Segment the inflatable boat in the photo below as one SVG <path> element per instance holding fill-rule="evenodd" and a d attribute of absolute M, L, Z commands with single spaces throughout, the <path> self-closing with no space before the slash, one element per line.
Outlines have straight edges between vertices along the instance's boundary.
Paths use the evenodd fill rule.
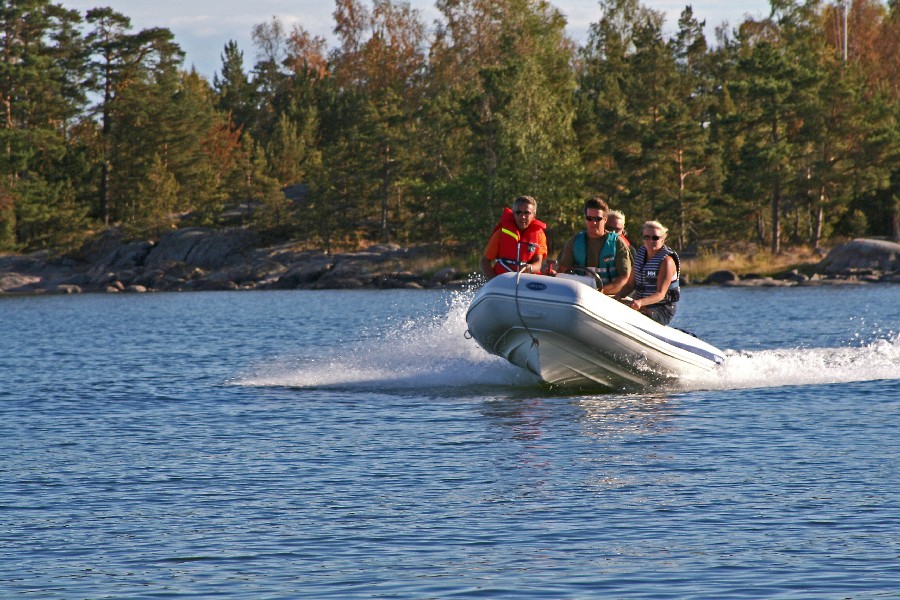
<path fill-rule="evenodd" d="M 466 314 L 467 334 L 487 351 L 533 373 L 545 382 L 562 386 L 602 388 L 612 391 L 633 391 L 650 387 L 689 375 L 711 371 L 725 360 L 723 352 L 689 333 L 660 324 L 584 283 L 581 277 L 532 275 L 523 273 L 508 273 L 493 278 L 476 293 Z"/>

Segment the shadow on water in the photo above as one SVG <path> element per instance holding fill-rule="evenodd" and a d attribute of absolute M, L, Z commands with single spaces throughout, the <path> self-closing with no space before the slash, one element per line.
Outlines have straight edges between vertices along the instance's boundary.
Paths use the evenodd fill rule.
<path fill-rule="evenodd" d="M 611 394 L 581 396 L 571 395 L 567 396 L 518 398 L 509 397 L 482 402 L 481 414 L 514 431 L 514 438 L 527 438 L 536 439 L 542 437 L 546 422 L 558 422 L 563 419 L 580 425 L 581 434 L 591 437 L 606 437 L 627 432 L 631 433 L 658 431 L 666 427 L 676 414 L 678 402 L 665 395 L 655 393 L 623 395 Z"/>

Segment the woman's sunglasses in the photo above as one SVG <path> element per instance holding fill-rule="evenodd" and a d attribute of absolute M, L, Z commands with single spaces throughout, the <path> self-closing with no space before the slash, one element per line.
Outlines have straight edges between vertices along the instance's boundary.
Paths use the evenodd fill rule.
<path fill-rule="evenodd" d="M 657 236 L 645 235 L 644 234 L 643 239 L 649 241 L 657 241 L 661 239 L 661 236 Z"/>

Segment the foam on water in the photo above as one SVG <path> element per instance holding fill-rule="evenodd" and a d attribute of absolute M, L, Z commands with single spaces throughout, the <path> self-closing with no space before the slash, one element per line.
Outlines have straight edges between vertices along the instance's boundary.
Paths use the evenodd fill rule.
<path fill-rule="evenodd" d="M 498 357 L 489 354 L 464 335 L 467 329 L 465 315 L 474 292 L 460 292 L 454 295 L 447 313 L 433 316 L 430 321 L 411 320 L 377 338 L 339 348 L 324 348 L 321 355 L 313 358 L 289 358 L 262 365 L 235 381 L 238 385 L 382 390 L 459 388 L 495 386 L 532 387 L 538 384 L 538 378 Z M 675 387 L 680 391 L 708 389 L 732 389 L 820 384 L 900 378 L 900 334 L 879 332 L 876 339 L 850 347 L 828 348 L 792 348 L 748 351 L 726 350 L 727 361 L 714 371 L 682 379 Z"/>
<path fill-rule="evenodd" d="M 344 349 L 324 349 L 321 356 L 310 359 L 289 359 L 258 367 L 255 373 L 241 378 L 237 383 L 252 386 L 278 386 L 312 388 L 329 387 L 379 389 L 412 389 L 495 385 L 506 386 L 530 386 L 539 382 L 536 377 L 483 350 L 474 340 L 465 338 L 466 329 L 465 315 L 473 292 L 458 292 L 453 296 L 448 313 L 434 316 L 430 321 L 410 320 L 394 330 L 387 331 L 380 338 L 352 344 Z"/>
<path fill-rule="evenodd" d="M 682 380 L 679 385 L 685 389 L 728 389 L 838 383 L 900 378 L 900 335 L 894 335 L 892 339 L 877 339 L 862 346 L 839 348 L 809 348 L 777 349 L 746 352 L 728 350 L 726 361 L 717 371 Z"/>

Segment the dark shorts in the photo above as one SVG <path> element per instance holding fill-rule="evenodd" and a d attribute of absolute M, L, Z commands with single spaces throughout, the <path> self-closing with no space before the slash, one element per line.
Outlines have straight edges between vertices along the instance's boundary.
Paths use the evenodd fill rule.
<path fill-rule="evenodd" d="M 674 318 L 676 310 L 675 304 L 659 304 L 641 308 L 641 312 L 655 321 L 663 325 L 668 325 Z"/>

